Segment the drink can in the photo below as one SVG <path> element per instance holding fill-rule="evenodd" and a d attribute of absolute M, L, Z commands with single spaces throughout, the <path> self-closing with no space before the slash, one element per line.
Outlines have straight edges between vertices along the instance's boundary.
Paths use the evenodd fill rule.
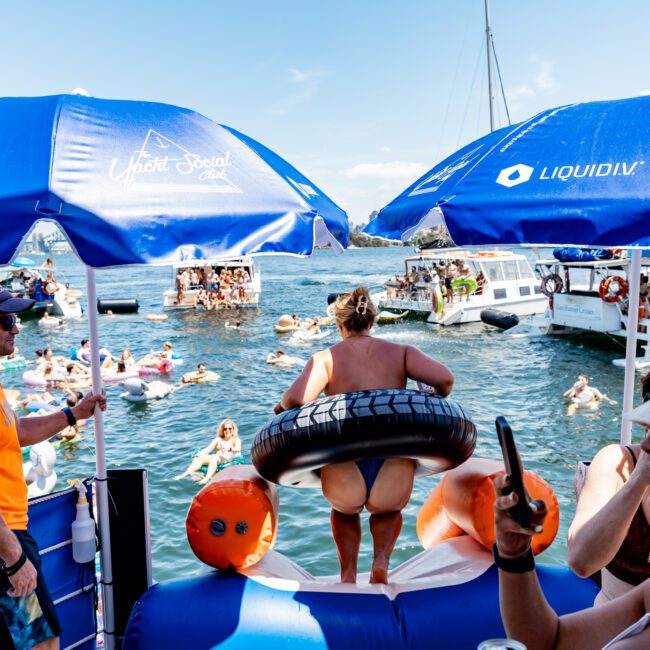
<path fill-rule="evenodd" d="M 490 639 L 482 642 L 478 645 L 477 650 L 527 650 L 525 645 L 515 640 L 505 639 Z"/>

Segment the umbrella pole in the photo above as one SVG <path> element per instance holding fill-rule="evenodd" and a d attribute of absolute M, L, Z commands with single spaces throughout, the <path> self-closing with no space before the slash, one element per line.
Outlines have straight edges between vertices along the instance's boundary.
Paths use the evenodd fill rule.
<path fill-rule="evenodd" d="M 94 413 L 95 446 L 96 462 L 95 480 L 100 546 L 100 558 L 105 648 L 109 650 L 113 650 L 115 646 L 114 635 L 114 621 L 112 563 L 111 555 L 109 514 L 104 433 L 104 420 L 102 411 L 97 406 Z M 99 346 L 95 272 L 94 268 L 86 265 L 86 281 L 88 305 L 89 340 L 91 351 L 92 394 L 100 394 L 102 390 L 101 368 Z"/>
<path fill-rule="evenodd" d="M 631 263 L 628 275 L 629 298 L 627 327 L 625 375 L 624 384 L 624 392 L 622 412 L 625 413 L 633 409 L 635 382 L 637 335 L 638 323 L 639 299 L 641 264 L 641 249 L 633 249 Z M 631 444 L 631 431 L 632 423 L 628 420 L 621 417 L 621 445 L 627 445 Z"/>

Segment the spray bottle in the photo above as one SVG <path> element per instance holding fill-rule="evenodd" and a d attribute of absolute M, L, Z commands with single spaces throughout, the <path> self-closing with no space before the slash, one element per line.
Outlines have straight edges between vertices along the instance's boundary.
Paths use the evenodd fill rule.
<path fill-rule="evenodd" d="M 97 550 L 96 543 L 96 533 L 94 520 L 90 517 L 90 513 L 86 488 L 82 481 L 76 481 L 75 486 L 78 491 L 78 499 L 76 507 L 77 512 L 75 520 L 72 524 L 72 547 L 74 560 L 78 563 L 87 563 L 93 561 Z"/>

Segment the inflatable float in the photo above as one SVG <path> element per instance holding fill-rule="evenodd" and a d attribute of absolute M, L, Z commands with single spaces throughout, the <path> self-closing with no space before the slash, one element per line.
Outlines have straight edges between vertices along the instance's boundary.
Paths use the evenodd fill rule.
<path fill-rule="evenodd" d="M 46 380 L 43 376 L 38 374 L 33 370 L 28 370 L 23 373 L 22 379 L 25 384 L 30 386 L 45 387 L 50 383 L 52 383 L 56 380 L 54 378 L 50 381 Z"/>
<path fill-rule="evenodd" d="M 160 314 L 148 313 L 146 317 L 147 320 L 156 322 L 157 321 L 164 321 L 168 319 L 168 315 L 164 314 Z"/>
<path fill-rule="evenodd" d="M 299 329 L 292 334 L 289 340 L 290 344 L 297 344 L 321 340 L 327 337 L 331 334 L 331 330 L 324 330 L 317 333 L 312 333 L 305 329 Z"/>
<path fill-rule="evenodd" d="M 499 611 L 498 576 L 490 553 L 468 534 L 441 541 L 390 571 L 388 585 L 368 585 L 368 574 L 360 574 L 356 585 L 340 584 L 337 576 L 316 577 L 272 549 L 277 532 L 278 510 L 277 490 L 247 465 L 226 469 L 196 496 L 189 511 L 186 524 L 189 544 L 199 559 L 216 569 L 205 568 L 201 575 L 156 584 L 142 595 L 131 613 L 124 640 L 123 650 L 175 650 L 180 647 L 233 650 L 261 647 L 272 650 L 307 650 L 349 648 L 387 650 L 444 648 L 475 649 L 482 640 L 505 636 Z M 565 567 L 537 565 L 540 582 L 551 605 L 560 616 L 590 606 L 599 588 L 590 580 L 578 578 Z M 216 626 L 214 612 L 220 617 Z"/>
<path fill-rule="evenodd" d="M 108 383 L 115 383 L 138 377 L 142 374 L 144 375 L 153 373 L 144 372 L 142 373 L 137 369 L 131 369 L 124 372 L 114 372 L 112 371 L 102 372 L 102 378 L 103 382 Z M 141 369 L 144 370 L 150 370 L 148 369 Z"/>
<path fill-rule="evenodd" d="M 51 493 L 57 481 L 57 476 L 54 469 L 56 462 L 56 452 L 52 444 L 48 441 L 44 441 L 31 446 L 29 453 L 29 460 L 23 463 L 23 475 L 25 480 L 28 484 L 27 494 L 29 498 L 46 495 Z"/>
<path fill-rule="evenodd" d="M 121 398 L 133 403 L 139 403 L 148 401 L 161 399 L 169 395 L 174 391 L 174 387 L 161 381 L 155 381 L 148 384 L 140 379 L 131 378 L 125 381 L 122 385 L 126 389 L 124 393 L 120 394 Z"/>
<path fill-rule="evenodd" d="M 389 389 L 385 390 L 361 391 L 324 397 L 304 405 L 279 414 L 257 432 L 251 448 L 251 457 L 259 473 L 267 480 L 284 485 L 303 487 L 320 487 L 319 468 L 331 463 L 363 459 L 401 457 L 416 459 L 416 476 L 424 476 L 452 468 L 465 461 L 473 452 L 476 442 L 476 427 L 461 406 L 452 400 L 421 391 Z"/>
<path fill-rule="evenodd" d="M 291 316 L 287 314 L 280 316 L 278 323 L 276 324 L 274 328 L 277 333 L 288 333 L 295 332 L 301 329 L 301 326 L 295 324 L 295 322 Z"/>
<path fill-rule="evenodd" d="M 26 368 L 26 359 L 22 356 L 19 355 L 8 359 L 0 360 L 0 371 L 5 371 Z"/>
<path fill-rule="evenodd" d="M 390 324 L 398 321 L 406 317 L 410 313 L 409 311 L 405 311 L 399 314 L 397 314 L 387 311 L 380 311 L 376 318 L 376 322 L 379 324 Z"/>
<path fill-rule="evenodd" d="M 458 293 L 470 295 L 476 291 L 478 285 L 476 279 L 470 276 L 468 277 L 460 277 L 452 280 L 451 285 L 453 293 Z"/>
<path fill-rule="evenodd" d="M 495 499 L 493 479 L 505 472 L 502 462 L 479 458 L 471 458 L 463 464 L 447 472 L 422 507 L 417 518 L 417 533 L 422 546 L 426 549 L 446 540 L 462 535 L 468 535 L 490 551 L 495 541 L 493 508 Z M 535 473 L 528 471 L 524 471 L 524 480 L 527 490 L 533 499 L 540 498 L 547 504 L 548 512 L 543 531 L 533 536 L 532 547 L 534 554 L 538 554 L 545 550 L 553 541 L 559 528 L 559 507 L 557 499 L 550 485 Z"/>
<path fill-rule="evenodd" d="M 119 314 L 136 313 L 139 309 L 139 303 L 137 299 L 110 299 L 106 300 L 98 299 L 97 302 L 97 312 L 104 314 L 110 311 L 114 314 Z"/>
<path fill-rule="evenodd" d="M 491 325 L 500 329 L 505 330 L 511 329 L 519 324 L 519 318 L 517 314 L 509 313 L 494 309 L 485 309 L 480 312 L 480 317 L 481 321 L 489 325 Z"/>
<path fill-rule="evenodd" d="M 257 471 L 249 466 L 229 467 L 197 494 L 189 510 L 186 525 L 190 546 L 206 567 L 201 575 L 154 585 L 143 594 L 131 613 L 124 640 L 123 650 L 171 650 L 180 647 L 233 650 L 251 648 L 309 650 L 332 648 L 386 649 L 475 648 L 482 640 L 505 636 L 499 611 L 498 576 L 482 536 L 495 495 L 486 486 L 503 467 L 492 461 L 465 462 L 475 446 L 476 428 L 455 402 L 416 391 L 364 391 L 328 397 L 278 415 L 257 433 L 252 452 Z M 428 500 L 418 518 L 418 530 L 429 548 L 389 572 L 389 585 L 368 584 L 368 574 L 360 574 L 357 584 L 339 584 L 337 576 L 315 577 L 273 549 L 278 523 L 278 493 L 272 482 L 305 487 L 319 485 L 317 468 L 328 463 L 364 457 L 388 457 L 398 455 L 398 440 L 406 456 L 416 458 L 425 471 L 453 468 L 443 480 L 446 486 Z M 598 589 L 592 581 L 579 579 L 566 567 L 537 567 L 543 591 L 559 615 L 591 606 Z M 538 485 L 549 502 L 554 501 L 547 485 L 527 474 L 527 483 L 534 495 Z M 467 498 L 453 498 L 448 493 L 460 486 L 467 487 Z M 451 522 L 439 536 L 444 522 Z M 218 612 L 219 624 L 215 624 L 214 612 Z"/>
<path fill-rule="evenodd" d="M 207 371 L 200 373 L 196 371 L 185 373 L 181 378 L 182 383 L 205 383 L 216 382 L 220 379 L 220 375 L 216 373 L 211 371 Z"/>

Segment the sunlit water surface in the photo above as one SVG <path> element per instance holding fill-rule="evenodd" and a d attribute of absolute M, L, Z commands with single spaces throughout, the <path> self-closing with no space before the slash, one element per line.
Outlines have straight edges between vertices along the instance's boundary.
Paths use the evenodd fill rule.
<path fill-rule="evenodd" d="M 257 429 L 270 417 L 272 407 L 299 371 L 279 369 L 264 363 L 268 352 L 287 345 L 287 340 L 272 329 L 281 314 L 298 312 L 302 317 L 325 313 L 327 295 L 362 283 L 377 291 L 384 279 L 402 269 L 407 248 L 353 249 L 338 257 L 329 251 L 320 251 L 311 258 L 267 257 L 260 260 L 263 290 L 260 309 L 237 312 L 170 312 L 167 322 L 148 322 L 144 316 L 150 312 L 161 313 L 162 292 L 172 282 L 170 268 L 141 267 L 97 272 L 99 298 L 137 298 L 141 306 L 139 314 L 100 317 L 100 344 L 117 353 L 126 346 L 138 357 L 170 340 L 186 364 L 167 381 L 178 382 L 180 374 L 202 362 L 223 377 L 217 384 L 191 385 L 161 401 L 134 405 L 119 399 L 120 387 L 107 387 L 110 403 L 106 421 L 107 456 L 111 467 L 145 467 L 149 473 L 154 578 L 161 580 L 195 571 L 199 567 L 185 539 L 185 515 L 198 486 L 191 480 L 171 480 L 187 466 L 195 450 L 211 441 L 217 423 L 226 416 L 238 422 L 246 453 Z M 450 367 L 457 378 L 452 397 L 462 403 L 475 421 L 479 431 L 477 455 L 500 458 L 493 422 L 496 415 L 506 415 L 515 431 L 525 466 L 541 474 L 556 489 L 561 509 L 561 527 L 555 543 L 543 556 L 546 562 L 563 563 L 566 559 L 566 532 L 574 512 L 573 477 L 577 460 L 590 458 L 602 445 L 618 440 L 620 424 L 619 406 L 604 404 L 597 412 L 568 416 L 561 393 L 575 381 L 578 372 L 586 372 L 598 388 L 621 403 L 624 373 L 610 362 L 625 353 L 622 348 L 554 338 L 511 339 L 483 324 L 434 329 L 417 320 L 377 328 L 376 335 L 397 342 L 415 345 Z M 329 528 L 329 508 L 319 491 L 281 488 L 281 512 L 277 549 L 314 574 L 334 574 L 339 568 Z M 65 355 L 87 335 L 86 317 L 54 332 L 41 333 L 35 321 L 25 323 L 17 343 L 29 359 L 35 348 L 48 346 Z M 415 530 L 417 512 L 439 479 L 432 477 L 417 480 L 404 517 L 404 527 L 394 554 L 393 567 L 421 550 Z M 58 459 L 59 489 L 68 478 L 90 475 L 94 467 L 94 445 L 90 426 L 80 446 Z M 74 287 L 86 290 L 83 267 L 72 254 L 55 258 L 60 273 Z M 291 353 L 306 358 L 320 347 L 337 341 L 336 333 L 318 344 L 291 348 Z M 366 521 L 359 570 L 368 570 L 372 553 Z M 3 385 L 23 389 L 20 370 L 1 374 Z M 242 320 L 241 332 L 225 328 L 226 321 Z"/>

